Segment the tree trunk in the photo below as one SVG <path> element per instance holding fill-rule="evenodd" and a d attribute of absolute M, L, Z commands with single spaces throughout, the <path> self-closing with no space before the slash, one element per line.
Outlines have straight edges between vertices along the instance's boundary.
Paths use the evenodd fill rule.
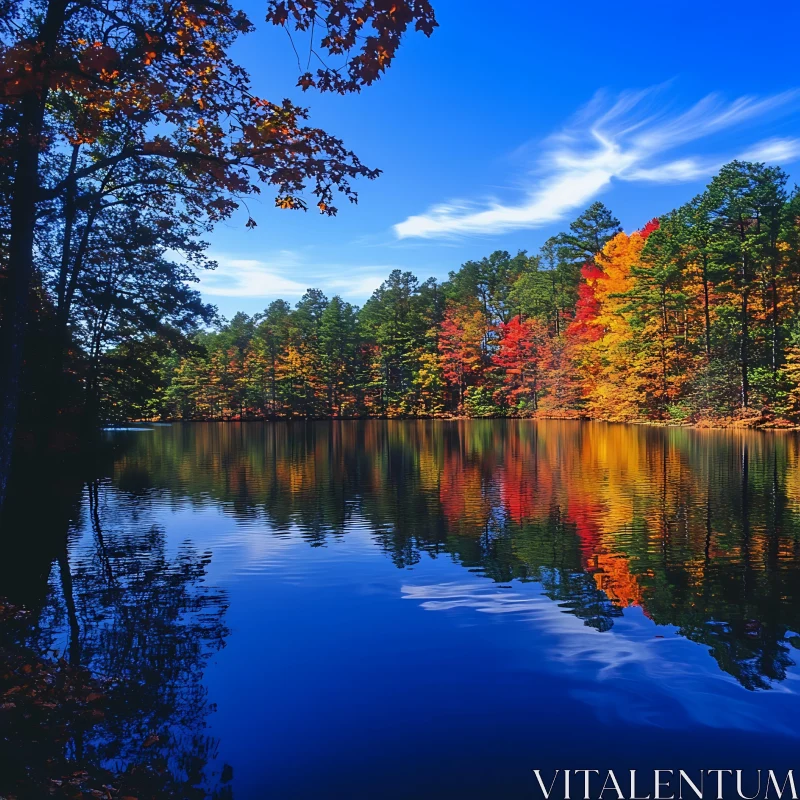
<path fill-rule="evenodd" d="M 57 310 L 59 321 L 64 313 L 65 299 L 70 261 L 72 234 L 76 213 L 76 183 L 74 176 L 76 170 L 80 148 L 80 143 L 73 146 L 68 175 L 68 182 L 65 195 L 64 210 L 64 231 L 62 243 L 61 263 L 57 288 Z"/>
<path fill-rule="evenodd" d="M 30 298 L 34 272 L 33 253 L 39 183 L 39 157 L 48 89 L 48 63 L 54 52 L 65 17 L 66 0 L 54 0 L 49 3 L 39 39 L 40 48 L 37 58 L 31 60 L 32 73 L 41 72 L 41 83 L 21 98 L 20 105 L 20 122 L 17 139 L 15 168 L 10 207 L 7 295 L 3 312 L 2 340 L 0 344 L 0 507 L 4 504 L 11 467 L 14 439 L 18 416 Z"/>
<path fill-rule="evenodd" d="M 18 414 L 25 341 L 33 276 L 33 254 L 38 178 L 39 143 L 43 119 L 43 103 L 32 93 L 22 100 L 22 118 L 17 148 L 18 154 L 10 211 L 10 230 L 7 293 L 3 314 L 2 351 L 2 365 L 0 375 L 0 470 L 0 504 L 4 502 L 11 465 L 14 437 Z"/>
<path fill-rule="evenodd" d="M 779 364 L 779 350 L 778 341 L 779 337 L 778 328 L 778 297 L 777 280 L 775 272 L 775 266 L 773 262 L 770 285 L 771 295 L 771 326 L 772 330 L 771 355 L 771 364 L 773 372 L 777 371 Z"/>
<path fill-rule="evenodd" d="M 748 375 L 749 357 L 749 348 L 748 344 L 749 332 L 748 307 L 748 291 L 745 286 L 742 291 L 741 304 L 741 335 L 740 352 L 741 374 L 741 391 L 742 407 L 747 408 L 749 404 L 749 379 Z"/>
<path fill-rule="evenodd" d="M 709 292 L 709 284 L 706 259 L 704 257 L 703 262 L 702 276 L 703 292 L 704 326 L 705 328 L 705 346 L 706 354 L 709 358 L 711 354 L 710 333 L 710 315 Z"/>

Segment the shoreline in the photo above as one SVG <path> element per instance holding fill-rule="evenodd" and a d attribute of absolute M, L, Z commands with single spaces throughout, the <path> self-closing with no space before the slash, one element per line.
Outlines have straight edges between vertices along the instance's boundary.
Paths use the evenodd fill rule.
<path fill-rule="evenodd" d="M 384 415 L 333 417 L 328 416 L 312 417 L 250 417 L 238 418 L 234 416 L 197 419 L 168 418 L 148 419 L 133 419 L 107 425 L 106 430 L 121 429 L 128 425 L 169 425 L 181 423 L 254 423 L 287 422 L 340 422 L 363 421 L 433 421 L 448 422 L 486 420 L 572 421 L 645 426 L 660 428 L 676 428 L 694 430 L 743 430 L 785 432 L 800 432 L 800 425 L 784 419 L 764 419 L 760 417 L 738 418 L 704 419 L 688 422 L 664 420 L 615 420 L 579 415 L 542 414 L 533 416 L 504 415 L 473 417 L 462 415 L 434 416 L 390 416 Z"/>

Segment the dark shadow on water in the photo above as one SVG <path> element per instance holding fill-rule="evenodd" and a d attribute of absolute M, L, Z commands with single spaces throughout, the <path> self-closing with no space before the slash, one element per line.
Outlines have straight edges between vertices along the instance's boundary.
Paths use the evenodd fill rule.
<path fill-rule="evenodd" d="M 206 720 L 212 711 L 203 682 L 204 666 L 210 656 L 224 646 L 228 631 L 225 623 L 226 593 L 204 584 L 210 555 L 187 543 L 168 553 L 164 527 L 144 509 L 106 503 L 106 475 L 132 442 L 128 441 L 97 449 L 81 460 L 44 464 L 36 470 L 18 471 L 3 521 L 2 557 L 0 561 L 0 597 L 30 610 L 27 618 L 0 629 L 0 652 L 10 664 L 62 658 L 70 668 L 84 668 L 102 681 L 103 716 L 88 728 L 84 722 L 67 727 L 22 752 L 29 763 L 0 768 L 0 792 L 34 797 L 38 788 L 27 786 L 25 775 L 59 775 L 76 770 L 110 775 L 109 780 L 155 797 L 230 797 L 230 767 L 220 765 L 209 771 L 218 743 L 208 735 Z M 89 549 L 72 549 L 73 539 L 88 530 L 94 545 Z"/>

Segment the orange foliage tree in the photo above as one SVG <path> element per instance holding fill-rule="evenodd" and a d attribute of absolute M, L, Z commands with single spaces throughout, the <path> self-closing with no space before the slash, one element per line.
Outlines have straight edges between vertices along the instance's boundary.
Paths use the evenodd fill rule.
<path fill-rule="evenodd" d="M 482 377 L 483 357 L 483 346 L 486 330 L 485 318 L 481 310 L 460 309 L 451 306 L 445 313 L 441 326 L 438 344 L 439 360 L 444 377 L 448 384 L 457 410 L 461 411 L 468 388 L 475 385 Z"/>
<path fill-rule="evenodd" d="M 636 418 L 646 388 L 637 369 L 637 354 L 633 344 L 634 335 L 628 312 L 629 299 L 627 295 L 633 287 L 632 267 L 638 262 L 646 238 L 640 231 L 629 236 L 623 232 L 618 234 L 604 246 L 600 262 L 603 266 L 587 265 L 583 270 L 583 278 L 575 320 L 567 331 L 579 342 L 576 354 L 584 380 L 583 392 L 589 414 L 611 419 Z"/>

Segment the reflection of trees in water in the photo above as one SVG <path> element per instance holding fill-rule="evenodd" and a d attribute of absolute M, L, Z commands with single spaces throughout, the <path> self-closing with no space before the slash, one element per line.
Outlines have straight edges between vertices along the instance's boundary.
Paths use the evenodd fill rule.
<path fill-rule="evenodd" d="M 174 555 L 167 555 L 164 529 L 140 519 L 131 525 L 128 503 L 94 485 L 89 489 L 93 548 L 76 548 L 72 561 L 73 596 L 79 621 L 80 639 L 76 646 L 81 662 L 89 665 L 95 673 L 115 678 L 114 688 L 109 692 L 108 711 L 103 733 L 95 745 L 102 760 L 117 759 L 126 765 L 141 757 L 141 742 L 155 732 L 160 738 L 156 746 L 173 773 L 189 785 L 202 783 L 204 767 L 213 756 L 216 743 L 205 734 L 205 719 L 209 710 L 202 674 L 208 657 L 222 647 L 228 632 L 224 625 L 226 593 L 202 584 L 212 554 L 198 553 L 190 543 L 182 543 Z"/>
<path fill-rule="evenodd" d="M 375 540 L 399 567 L 413 565 L 424 555 L 446 556 L 497 581 L 536 580 L 558 604 L 599 630 L 608 630 L 625 606 L 638 605 L 657 623 L 677 626 L 682 635 L 708 645 L 719 666 L 749 688 L 761 688 L 785 677 L 800 624 L 800 527 L 800 448 L 797 437 L 751 433 L 671 430 L 589 423 L 491 420 L 464 422 L 380 422 L 196 425 L 172 426 L 142 439 L 114 465 L 116 485 L 136 493 L 153 485 L 169 492 L 176 500 L 221 505 L 242 521 L 264 520 L 272 531 L 298 530 L 313 546 L 346 533 L 350 523 L 367 524 Z"/>
<path fill-rule="evenodd" d="M 93 675 L 110 679 L 104 703 L 105 717 L 71 745 L 76 763 L 97 765 L 132 775 L 131 784 L 160 797 L 205 797 L 210 792 L 219 797 L 229 797 L 229 788 L 216 786 L 221 778 L 229 779 L 229 767 L 220 775 L 209 775 L 209 766 L 215 757 L 217 742 L 207 734 L 206 719 L 211 710 L 202 680 L 208 657 L 224 645 L 228 631 L 224 623 L 226 593 L 203 583 L 211 555 L 198 552 L 189 542 L 181 544 L 173 554 L 168 552 L 164 530 L 152 522 L 146 496 L 126 496 L 110 486 L 94 483 L 85 491 L 81 518 L 70 533 L 70 551 L 57 554 L 50 579 L 51 592 L 22 644 L 39 653 L 54 645 L 61 645 L 70 664 L 88 666 Z"/>

